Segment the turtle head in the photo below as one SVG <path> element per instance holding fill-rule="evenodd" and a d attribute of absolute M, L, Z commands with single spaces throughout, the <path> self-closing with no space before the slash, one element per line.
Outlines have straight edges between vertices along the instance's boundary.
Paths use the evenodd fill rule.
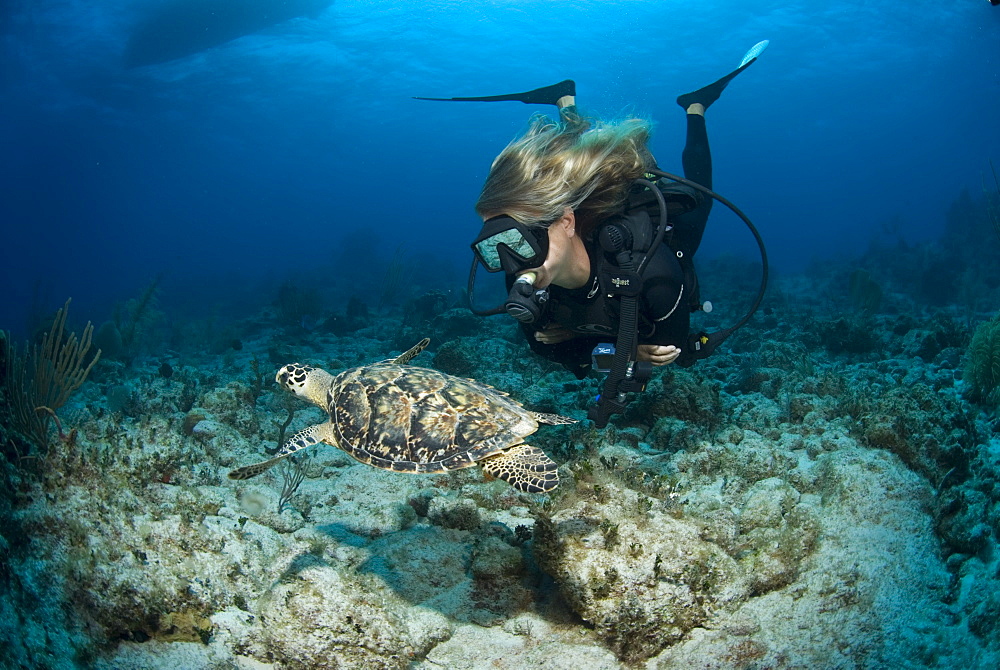
<path fill-rule="evenodd" d="M 327 402 L 327 392 L 332 381 L 332 376 L 324 370 L 307 365 L 292 363 L 282 367 L 276 374 L 276 382 L 283 388 L 302 398 L 307 400 L 325 410 Z"/>

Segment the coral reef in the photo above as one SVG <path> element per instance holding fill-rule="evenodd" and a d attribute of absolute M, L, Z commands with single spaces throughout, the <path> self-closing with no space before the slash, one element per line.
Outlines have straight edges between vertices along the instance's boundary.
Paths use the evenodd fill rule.
<path fill-rule="evenodd" d="M 184 344 L 154 357 L 138 352 L 130 366 L 104 360 L 60 412 L 75 440 L 58 440 L 29 464 L 9 449 L 0 469 L 0 666 L 18 668 L 464 668 L 525 667 L 618 669 L 841 667 L 991 668 L 1000 665 L 997 612 L 1000 607 L 1000 429 L 976 372 L 962 368 L 981 344 L 966 311 L 918 304 L 899 288 L 897 271 L 867 266 L 779 279 L 762 312 L 720 352 L 692 369 L 658 369 L 647 389 L 603 431 L 585 423 L 540 430 L 531 440 L 561 464 L 561 486 L 550 496 L 532 496 L 484 479 L 477 468 L 421 477 L 370 468 L 334 448 L 316 447 L 299 464 L 304 479 L 286 495 L 277 468 L 247 482 L 230 482 L 225 473 L 274 451 L 282 437 L 324 419 L 315 407 L 290 412 L 269 367 L 300 360 L 332 371 L 398 354 L 424 335 L 436 338 L 418 363 L 479 380 L 511 394 L 528 408 L 583 418 L 601 383 L 596 375 L 580 380 L 527 353 L 515 324 L 469 317 L 446 292 L 408 298 L 406 313 L 366 311 L 356 299 L 332 324 L 319 303 L 286 287 L 287 313 L 277 304 L 244 323 L 213 326 L 211 339 L 230 343 L 215 349 Z"/>

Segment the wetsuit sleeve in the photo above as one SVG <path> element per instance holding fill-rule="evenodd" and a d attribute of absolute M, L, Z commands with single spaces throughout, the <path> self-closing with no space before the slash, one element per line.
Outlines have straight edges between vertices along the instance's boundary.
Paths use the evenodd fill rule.
<path fill-rule="evenodd" d="M 520 328 L 532 352 L 548 360 L 559 364 L 572 373 L 579 379 L 585 378 L 591 369 L 591 352 L 599 341 L 586 337 L 578 337 L 556 344 L 546 344 L 538 341 L 535 337 L 535 333 L 538 329 L 538 325 L 519 323 Z M 514 281 L 513 276 L 507 274 L 506 282 L 508 292 Z"/>
<path fill-rule="evenodd" d="M 640 337 L 640 344 L 674 345 L 682 349 L 686 347 L 690 324 L 690 311 L 689 306 L 691 298 L 688 294 L 690 287 L 685 286 L 684 273 L 678 260 L 667 244 L 663 244 L 658 249 L 655 255 L 650 261 L 644 274 L 641 310 L 643 314 L 656 328 L 649 337 Z"/>

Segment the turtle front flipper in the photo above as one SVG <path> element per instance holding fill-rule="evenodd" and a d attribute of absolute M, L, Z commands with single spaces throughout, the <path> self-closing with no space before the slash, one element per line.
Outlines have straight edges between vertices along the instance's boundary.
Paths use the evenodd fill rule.
<path fill-rule="evenodd" d="M 430 342 L 430 338 L 424 338 L 417 344 L 407 351 L 402 354 L 398 357 L 392 360 L 393 363 L 398 364 L 406 364 L 426 348 Z"/>
<path fill-rule="evenodd" d="M 321 442 L 326 442 L 337 446 L 332 437 L 331 425 L 328 423 L 311 426 L 293 435 L 274 458 L 232 470 L 228 475 L 228 479 L 242 480 L 254 477 L 266 471 L 283 459 L 309 447 L 313 446 Z"/>
<path fill-rule="evenodd" d="M 479 463 L 488 479 L 497 478 L 504 480 L 518 490 L 530 493 L 541 493 L 550 491 L 558 487 L 558 466 L 541 449 L 522 443 L 513 446 L 494 456 L 482 459 Z"/>

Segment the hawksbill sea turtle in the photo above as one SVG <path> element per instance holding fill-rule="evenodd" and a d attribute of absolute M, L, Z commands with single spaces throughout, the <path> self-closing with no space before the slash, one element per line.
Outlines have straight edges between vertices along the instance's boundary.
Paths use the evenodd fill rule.
<path fill-rule="evenodd" d="M 302 430 L 290 438 L 274 458 L 232 470 L 229 479 L 241 480 L 259 475 L 283 459 L 321 442 L 336 446 L 363 463 L 387 470 L 412 473 L 439 473 L 480 465 L 487 479 L 500 478 L 521 491 L 533 493 L 549 492 L 558 486 L 557 465 L 541 450 L 522 441 L 542 424 L 575 424 L 574 418 L 529 411 L 502 392 L 474 380 L 456 377 L 431 369 L 406 365 L 431 342 L 426 338 L 399 357 L 345 370 L 335 377 L 322 369 L 294 363 L 282 367 L 275 377 L 279 385 L 328 412 L 329 420 Z"/>

